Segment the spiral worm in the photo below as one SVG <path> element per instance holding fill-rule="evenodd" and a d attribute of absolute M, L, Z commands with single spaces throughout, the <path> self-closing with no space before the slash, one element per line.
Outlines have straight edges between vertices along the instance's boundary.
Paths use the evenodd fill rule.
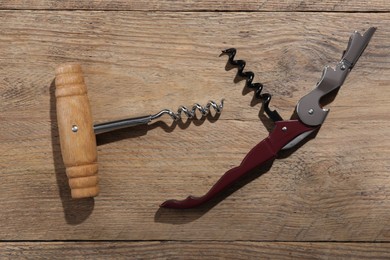
<path fill-rule="evenodd" d="M 181 120 L 183 114 L 190 119 L 191 119 L 196 116 L 196 111 L 199 111 L 203 117 L 207 116 L 210 112 L 212 107 L 214 109 L 217 114 L 219 114 L 222 112 L 224 104 L 224 99 L 222 99 L 219 104 L 213 101 L 208 101 L 208 103 L 204 106 L 199 105 L 201 104 L 195 103 L 190 109 L 185 106 L 180 106 L 177 111 L 176 113 L 171 110 L 167 109 L 162 110 L 158 113 L 154 115 L 152 115 L 152 119 L 155 119 L 160 117 L 165 114 L 168 114 L 174 121 L 178 121 Z"/>
<path fill-rule="evenodd" d="M 281 121 L 282 119 L 278 112 L 275 110 L 270 110 L 269 106 L 272 96 L 268 93 L 262 93 L 264 87 L 262 83 L 253 83 L 253 78 L 254 80 L 255 74 L 251 71 L 243 71 L 247 63 L 243 60 L 234 60 L 236 53 L 237 52 L 235 48 L 230 48 L 222 51 L 221 55 L 228 55 L 228 63 L 233 66 L 237 66 L 237 75 L 242 78 L 246 79 L 246 84 L 245 86 L 251 89 L 254 89 L 255 93 L 255 97 L 262 100 L 264 110 L 270 118 L 274 121 Z"/>

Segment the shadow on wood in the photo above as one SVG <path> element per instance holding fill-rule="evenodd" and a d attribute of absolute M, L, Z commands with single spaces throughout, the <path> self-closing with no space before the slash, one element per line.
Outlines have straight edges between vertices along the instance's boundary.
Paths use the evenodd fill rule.
<path fill-rule="evenodd" d="M 71 193 L 70 188 L 68 183 L 68 179 L 65 172 L 65 167 L 62 158 L 60 147 L 59 134 L 58 136 L 57 117 L 55 91 L 55 84 L 54 79 L 50 86 L 50 110 L 51 132 L 53 159 L 54 166 L 60 198 L 61 198 L 65 219 L 68 224 L 75 225 L 79 224 L 83 222 L 89 217 L 93 210 L 94 206 L 94 198 L 78 199 L 71 199 Z"/>

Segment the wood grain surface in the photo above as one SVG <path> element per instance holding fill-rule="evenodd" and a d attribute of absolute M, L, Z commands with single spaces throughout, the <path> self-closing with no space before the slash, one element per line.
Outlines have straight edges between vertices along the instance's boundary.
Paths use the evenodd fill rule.
<path fill-rule="evenodd" d="M 282 242 L 210 242 L 195 242 L 172 241 L 166 242 L 154 241 L 150 242 L 46 242 L 38 242 L 33 244 L 22 242 L 9 242 L 0 244 L 0 249 L 6 250 L 7 254 L 0 250 L 0 255 L 3 259 L 7 258 L 11 259 L 18 258 L 53 258 L 53 256 L 63 259 L 78 259 L 82 254 L 85 258 L 102 259 L 112 258 L 119 259 L 128 259 L 136 256 L 138 259 L 244 259 L 316 259 L 378 259 L 378 255 L 383 259 L 388 259 L 390 256 L 390 245 L 381 243 L 376 244 L 370 243 L 345 243 L 323 242 L 318 243 Z"/>
<path fill-rule="evenodd" d="M 351 0 L 347 1 L 341 0 L 319 1 L 311 0 L 286 0 L 282 1 L 274 0 L 255 0 L 243 1 L 227 0 L 223 1 L 213 0 L 188 0 L 184 1 L 176 0 L 153 0 L 147 1 L 125 0 L 106 1 L 96 0 L 71 0 L 67 1 L 45 0 L 2 0 L 0 4 L 0 9 L 35 10 L 41 9 L 48 10 L 107 10 L 134 11 L 138 10 L 151 11 L 232 11 L 248 11 L 252 12 L 263 11 L 287 11 L 285 12 L 309 11 L 352 12 L 350 11 L 367 12 L 388 12 L 390 9 L 390 2 L 383 0 Z"/>
<path fill-rule="evenodd" d="M 23 1 L 2 1 L 0 15 L 0 199 L 0 257 L 60 257 L 66 254 L 94 258 L 106 249 L 106 256 L 132 256 L 136 258 L 207 258 L 319 258 L 388 258 L 390 235 L 390 119 L 390 52 L 389 45 L 390 27 L 389 4 L 384 1 L 370 1 L 368 5 L 358 1 L 331 1 L 300 7 L 298 2 L 310 4 L 308 1 L 286 1 L 278 6 L 275 1 L 264 1 L 265 5 L 228 1 L 225 5 L 215 1 L 200 1 L 199 8 L 189 1 L 176 5 L 170 1 L 150 1 L 133 8 L 132 2 L 116 1 L 111 8 L 101 1 L 35 1 L 36 5 Z M 350 34 L 355 30 L 363 31 L 372 25 L 378 28 L 370 44 L 333 102 L 328 107 L 332 110 L 317 136 L 292 153 L 283 155 L 270 166 L 253 173 L 212 202 L 200 208 L 184 211 L 160 209 L 159 204 L 167 199 L 203 194 L 227 170 L 239 164 L 249 149 L 267 136 L 271 124 L 260 112 L 260 104 L 253 99 L 254 92 L 244 90 L 244 81 L 234 82 L 236 69 L 225 71 L 227 57 L 219 55 L 221 50 L 231 47 L 238 48 L 237 58 L 247 60 L 247 69 L 256 73 L 255 80 L 264 83 L 264 91 L 273 94 L 271 105 L 285 118 L 289 118 L 297 101 L 312 88 L 319 79 L 324 66 L 336 62 L 346 47 Z M 93 199 L 71 200 L 60 152 L 54 91 L 55 67 L 66 62 L 77 62 L 83 65 L 94 122 L 98 122 L 155 113 L 164 108 L 176 109 L 180 105 L 204 104 L 209 100 L 226 99 L 224 111 L 219 117 L 214 114 L 204 119 L 174 123 L 168 116 L 153 124 L 101 135 L 97 140 L 101 195 Z"/>

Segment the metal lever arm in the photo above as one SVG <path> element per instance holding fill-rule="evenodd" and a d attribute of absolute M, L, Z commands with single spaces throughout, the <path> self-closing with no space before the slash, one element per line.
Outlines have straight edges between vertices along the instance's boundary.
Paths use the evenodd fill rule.
<path fill-rule="evenodd" d="M 313 90 L 302 98 L 298 103 L 296 108 L 299 118 L 306 124 L 314 126 L 319 125 L 323 123 L 330 109 L 321 108 L 320 101 L 323 97 L 342 86 L 346 78 L 366 48 L 376 29 L 375 27 L 370 27 L 363 35 L 357 32 L 353 33 L 342 58 L 333 69 L 327 65 L 325 68 L 321 79 Z"/>
<path fill-rule="evenodd" d="M 275 159 L 278 153 L 285 145 L 298 136 L 306 132 L 315 130 L 316 127 L 307 126 L 298 120 L 290 120 L 286 121 L 279 121 L 275 123 L 275 127 L 268 137 L 263 140 L 258 144 L 248 153 L 239 166 L 227 171 L 217 182 L 204 196 L 198 197 L 190 196 L 183 200 L 168 200 L 161 204 L 160 207 L 183 209 L 192 208 L 200 205 L 215 197 L 216 195 L 225 190 L 248 172 L 264 164 L 270 160 Z"/>

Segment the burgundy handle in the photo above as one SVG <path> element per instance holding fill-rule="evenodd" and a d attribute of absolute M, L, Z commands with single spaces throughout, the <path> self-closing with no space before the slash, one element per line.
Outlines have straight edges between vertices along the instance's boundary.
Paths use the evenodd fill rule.
<path fill-rule="evenodd" d="M 263 140 L 253 148 L 250 151 L 243 160 L 239 166 L 231 169 L 224 174 L 204 196 L 199 197 L 189 196 L 183 200 L 168 200 L 161 204 L 161 207 L 181 209 L 193 208 L 206 202 L 215 197 L 217 194 L 226 189 L 251 170 L 260 166 L 270 160 L 276 158 L 278 152 L 289 142 L 299 135 L 305 132 L 313 130 L 318 127 L 311 127 L 304 124 L 297 120 L 290 120 L 286 121 L 279 121 L 275 123 L 275 127 L 268 137 Z"/>

